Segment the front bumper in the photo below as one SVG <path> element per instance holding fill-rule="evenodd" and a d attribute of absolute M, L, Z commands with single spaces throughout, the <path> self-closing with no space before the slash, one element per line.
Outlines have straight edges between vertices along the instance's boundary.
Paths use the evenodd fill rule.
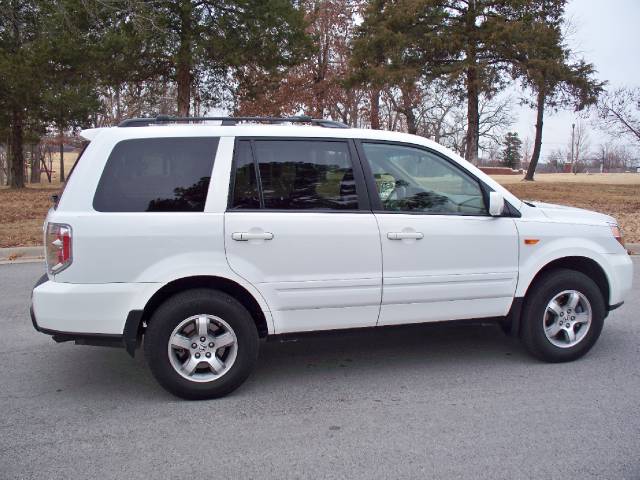
<path fill-rule="evenodd" d="M 633 275 L 633 263 L 630 256 L 626 254 L 611 254 L 605 255 L 608 265 L 608 277 L 610 292 L 608 304 L 611 310 L 622 304 L 627 296 L 632 291 Z"/>

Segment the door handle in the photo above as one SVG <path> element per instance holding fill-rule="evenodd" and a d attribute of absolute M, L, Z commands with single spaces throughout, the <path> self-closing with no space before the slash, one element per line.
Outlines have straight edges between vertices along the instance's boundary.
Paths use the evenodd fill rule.
<path fill-rule="evenodd" d="M 419 232 L 387 232 L 387 238 L 391 240 L 395 240 L 414 239 L 419 240 L 424 238 L 423 233 Z"/>
<path fill-rule="evenodd" d="M 260 240 L 272 240 L 274 236 L 272 232 L 235 232 L 231 235 L 233 240 L 239 241 Z"/>

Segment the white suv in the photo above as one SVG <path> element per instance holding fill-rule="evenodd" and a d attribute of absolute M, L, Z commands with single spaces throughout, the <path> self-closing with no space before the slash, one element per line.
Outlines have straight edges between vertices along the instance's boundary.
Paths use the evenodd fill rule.
<path fill-rule="evenodd" d="M 96 345 L 121 345 L 133 356 L 142 339 L 148 364 L 159 383 L 174 394 L 190 399 L 219 397 L 235 389 L 247 378 L 256 363 L 260 337 L 299 332 L 382 326 L 461 319 L 496 319 L 537 357 L 554 363 L 582 357 L 596 342 L 608 312 L 621 305 L 632 283 L 632 265 L 614 218 L 589 211 L 519 200 L 484 173 L 447 149 L 425 138 L 393 132 L 351 129 L 335 122 L 306 118 L 179 118 L 131 119 L 116 127 L 82 131 L 89 143 L 75 167 L 62 195 L 45 220 L 47 272 L 33 289 L 32 320 L 35 328 L 57 340 Z"/>

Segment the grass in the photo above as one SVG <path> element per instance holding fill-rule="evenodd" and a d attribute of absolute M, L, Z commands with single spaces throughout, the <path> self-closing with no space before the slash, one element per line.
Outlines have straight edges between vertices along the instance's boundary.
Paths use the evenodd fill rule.
<path fill-rule="evenodd" d="M 541 174 L 536 176 L 536 182 L 522 182 L 520 175 L 508 176 L 494 176 L 497 180 L 521 199 L 542 201 L 563 204 L 607 213 L 618 219 L 624 231 L 626 242 L 640 243 L 640 174 L 596 174 L 592 175 L 554 174 Z M 0 247 L 8 247 L 38 245 L 42 244 L 42 223 L 51 203 L 50 196 L 59 191 L 60 185 L 56 182 L 18 191 L 0 187 Z M 69 156 L 65 171 L 69 171 L 75 157 Z"/>
<path fill-rule="evenodd" d="M 42 225 L 47 212 L 52 203 L 49 197 L 59 191 L 59 185 L 41 188 L 29 188 L 21 190 L 0 189 L 0 232 L 0 247 L 11 247 L 37 245 L 41 245 L 43 241 Z"/>

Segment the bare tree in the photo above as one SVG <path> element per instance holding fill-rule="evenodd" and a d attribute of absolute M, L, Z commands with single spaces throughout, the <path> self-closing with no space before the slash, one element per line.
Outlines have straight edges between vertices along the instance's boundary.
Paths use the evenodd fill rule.
<path fill-rule="evenodd" d="M 94 120 L 96 126 L 109 126 L 116 125 L 125 118 L 148 116 L 155 116 L 160 114 L 175 115 L 177 111 L 175 102 L 177 91 L 174 83 L 162 81 L 144 81 L 142 82 L 127 82 L 114 86 L 106 86 L 100 90 L 100 98 L 102 106 L 102 110 L 96 113 Z"/>
<path fill-rule="evenodd" d="M 633 88 L 621 88 L 605 93 L 599 100 L 597 106 L 599 126 L 605 131 L 613 136 L 630 138 L 640 144 L 640 87 Z"/>
<path fill-rule="evenodd" d="M 594 158 L 594 167 L 603 172 L 627 171 L 638 166 L 638 160 L 634 156 L 629 148 L 623 145 L 617 145 L 613 143 L 606 143 L 600 145 L 597 153 Z"/>
<path fill-rule="evenodd" d="M 547 157 L 548 163 L 551 168 L 554 172 L 559 172 L 563 170 L 564 164 L 568 161 L 569 157 L 569 152 L 563 149 L 559 148 L 550 152 Z"/>
<path fill-rule="evenodd" d="M 417 133 L 444 145 L 456 151 L 461 156 L 465 156 L 466 140 L 467 111 L 457 95 L 440 82 L 422 82 L 418 90 L 421 100 L 417 105 L 414 115 Z M 514 122 L 512 111 L 513 99 L 509 96 L 491 97 L 481 96 L 478 107 L 479 113 L 479 145 L 481 150 L 486 151 L 500 143 L 504 135 Z"/>

